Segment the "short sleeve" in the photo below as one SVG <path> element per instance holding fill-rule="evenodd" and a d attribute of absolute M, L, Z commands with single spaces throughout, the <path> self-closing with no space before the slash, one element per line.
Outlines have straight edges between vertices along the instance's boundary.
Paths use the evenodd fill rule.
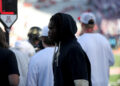
<path fill-rule="evenodd" d="M 81 51 L 83 50 L 77 49 L 72 49 L 69 53 L 68 58 L 69 56 L 68 61 L 68 65 L 70 68 L 70 70 L 72 73 L 73 80 L 81 79 L 88 80 L 88 73 L 87 66 L 87 62 L 85 58 L 84 52 Z"/>
<path fill-rule="evenodd" d="M 19 75 L 18 65 L 17 62 L 15 54 L 11 51 L 9 51 L 8 58 L 8 67 L 9 71 L 8 69 L 8 75 L 13 74 L 18 74 Z"/>

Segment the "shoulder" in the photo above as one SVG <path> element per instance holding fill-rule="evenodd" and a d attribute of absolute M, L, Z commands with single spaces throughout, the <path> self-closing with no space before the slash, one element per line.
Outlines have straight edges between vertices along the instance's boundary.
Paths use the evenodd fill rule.
<path fill-rule="evenodd" d="M 13 51 L 9 49 L 2 49 L 2 54 L 11 55 L 15 55 Z"/>
<path fill-rule="evenodd" d="M 77 39 L 79 43 L 81 43 L 85 41 L 88 41 L 92 36 L 92 34 L 88 34 L 86 33 L 78 37 L 78 39 Z"/>
<path fill-rule="evenodd" d="M 105 40 L 107 40 L 107 38 L 103 35 L 99 33 L 95 33 L 97 34 L 95 36 Z"/>
<path fill-rule="evenodd" d="M 43 55 L 53 52 L 54 48 L 55 47 L 49 47 L 45 48 L 37 52 L 34 56 L 34 57 L 38 57 L 40 54 L 40 56 Z"/>
<path fill-rule="evenodd" d="M 49 47 L 45 48 L 37 52 L 35 56 L 34 54 L 35 57 L 40 56 L 42 56 L 48 54 L 53 53 L 54 49 L 54 47 Z"/>
<path fill-rule="evenodd" d="M 103 35 L 99 33 L 98 32 L 98 36 L 97 34 L 99 41 L 103 42 L 104 40 L 104 44 L 109 45 L 109 42 L 107 38 Z"/>
<path fill-rule="evenodd" d="M 33 48 L 34 50 L 34 48 L 30 42 L 26 40 L 19 40 L 21 41 L 17 41 L 15 44 L 15 47 L 20 48 L 24 48 L 22 49 L 27 48 L 25 49 Z"/>
<path fill-rule="evenodd" d="M 47 48 L 43 49 L 39 51 L 33 56 L 32 57 L 30 61 L 30 64 L 36 65 L 34 64 L 38 65 L 42 63 L 43 63 L 44 59 L 45 59 L 51 55 L 53 54 L 54 50 L 54 48 Z"/>
<path fill-rule="evenodd" d="M 2 53 L 6 53 L 13 52 L 7 48 L 0 48 L 0 50 Z"/>
<path fill-rule="evenodd" d="M 0 57 L 5 59 L 14 58 L 15 58 L 15 54 L 10 50 L 5 48 L 0 48 Z"/>
<path fill-rule="evenodd" d="M 79 55 L 83 54 L 83 50 L 80 44 L 76 41 L 75 43 L 74 43 L 70 46 L 68 51 L 70 51 L 68 53 L 72 54 Z"/>

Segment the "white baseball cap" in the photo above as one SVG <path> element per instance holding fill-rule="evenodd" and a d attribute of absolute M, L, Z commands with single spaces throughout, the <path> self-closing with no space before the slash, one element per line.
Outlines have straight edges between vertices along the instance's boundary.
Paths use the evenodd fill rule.
<path fill-rule="evenodd" d="M 78 20 L 83 23 L 85 24 L 89 24 L 89 22 L 91 19 L 95 22 L 93 23 L 96 23 L 96 18 L 94 14 L 90 12 L 84 12 L 86 13 L 82 13 L 80 17 L 78 17 Z"/>
<path fill-rule="evenodd" d="M 43 27 L 41 36 L 48 36 L 48 30 L 49 32 L 48 26 L 44 26 L 46 27 Z"/>

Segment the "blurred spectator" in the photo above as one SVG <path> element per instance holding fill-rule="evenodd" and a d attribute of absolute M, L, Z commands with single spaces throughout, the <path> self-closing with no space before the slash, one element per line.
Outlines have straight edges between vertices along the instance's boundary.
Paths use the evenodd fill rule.
<path fill-rule="evenodd" d="M 19 40 L 15 42 L 15 46 L 12 48 L 11 49 L 15 54 L 17 59 L 19 72 L 20 72 L 20 79 L 19 86 L 26 86 L 27 75 L 28 69 L 28 64 L 31 58 L 35 53 L 35 50 L 31 43 L 30 43 L 26 40 Z"/>
<path fill-rule="evenodd" d="M 25 54 L 30 58 L 35 54 L 35 49 L 34 48 L 28 41 L 24 40 L 18 40 L 20 41 L 16 41 L 15 44 L 15 48 L 19 50 Z"/>
<path fill-rule="evenodd" d="M 30 58 L 28 57 L 29 56 L 19 50 L 18 48 L 14 47 L 13 48 L 9 48 L 15 53 L 17 59 L 18 65 L 18 67 L 20 75 L 19 80 L 20 78 L 19 85 L 17 86 L 26 86 L 27 75 L 28 69 L 28 65 Z"/>
<path fill-rule="evenodd" d="M 44 27 L 42 31 L 42 37 L 41 35 L 42 43 L 45 48 L 34 55 L 31 60 L 29 66 L 29 68 L 27 80 L 27 86 L 53 86 L 53 77 L 52 62 L 54 50 L 54 44 L 48 37 L 48 27 Z"/>
<path fill-rule="evenodd" d="M 41 32 L 41 28 L 37 27 L 31 27 L 28 33 L 29 42 L 32 44 L 36 51 L 38 51 L 42 49 L 43 49 L 43 48 L 40 38 Z"/>
<path fill-rule="evenodd" d="M 89 0 L 91 1 L 91 5 L 94 9 L 92 10 L 96 10 L 102 13 L 104 18 L 109 19 L 115 19 L 120 17 L 118 14 L 120 13 L 119 9 L 118 8 L 120 7 L 119 0 L 114 0 L 116 1 L 110 0 Z"/>
<path fill-rule="evenodd" d="M 96 21 L 96 19 L 93 13 L 84 13 L 80 16 L 80 20 L 79 20 L 81 24 L 82 30 L 81 35 L 78 39 L 78 40 L 82 47 L 85 52 L 86 52 L 91 64 L 91 74 L 92 86 L 108 86 L 109 76 L 109 67 L 113 65 L 114 63 L 114 57 L 112 51 L 112 50 L 108 41 L 104 36 L 98 33 L 94 33 L 94 29 L 93 29 L 95 25 Z"/>
<path fill-rule="evenodd" d="M 109 41 L 112 48 L 115 48 L 117 44 L 116 38 L 112 36 L 110 38 L 109 36 Z"/>
<path fill-rule="evenodd" d="M 1 67 L 0 74 L 0 85 L 3 86 L 18 86 L 19 82 L 19 74 L 17 62 L 16 58 L 14 53 L 8 49 L 8 44 L 7 46 L 5 35 L 1 28 L 0 29 L 0 69 Z"/>

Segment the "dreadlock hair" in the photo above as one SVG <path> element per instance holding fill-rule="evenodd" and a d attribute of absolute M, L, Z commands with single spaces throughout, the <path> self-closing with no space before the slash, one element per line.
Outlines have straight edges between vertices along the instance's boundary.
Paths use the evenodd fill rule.
<path fill-rule="evenodd" d="M 62 17 L 58 12 L 57 14 L 52 16 L 50 20 L 51 21 L 52 21 L 54 25 L 51 25 L 58 28 L 62 28 L 60 27 L 63 25 L 62 22 Z M 58 30 L 59 30 L 60 29 L 58 29 Z"/>
<path fill-rule="evenodd" d="M 72 38 L 74 38 L 74 34 L 76 33 L 77 29 L 76 23 L 71 15 L 63 13 L 57 13 L 51 17 L 50 21 L 53 22 L 53 26 L 52 24 L 53 27 L 51 28 L 56 28 L 57 29 L 57 33 L 56 33 L 58 37 L 58 41 L 64 41 L 68 40 Z"/>
<path fill-rule="evenodd" d="M 1 27 L 0 28 L 0 47 L 5 48 L 9 48 L 9 47 L 6 41 L 5 33 L 3 31 Z"/>

